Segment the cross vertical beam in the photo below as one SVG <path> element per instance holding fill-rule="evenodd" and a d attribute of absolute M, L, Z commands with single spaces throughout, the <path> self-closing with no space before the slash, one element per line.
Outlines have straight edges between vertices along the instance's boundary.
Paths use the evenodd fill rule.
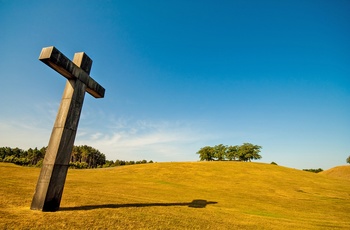
<path fill-rule="evenodd" d="M 104 97 L 105 89 L 92 79 L 89 75 L 93 61 L 83 52 L 74 54 L 73 63 L 54 47 L 48 47 L 42 49 L 39 59 L 48 65 L 68 79 L 65 87 L 59 109 L 46 152 L 34 195 L 31 205 L 31 209 L 35 210 L 50 211 L 58 211 L 60 204 L 72 150 L 78 126 L 80 116 L 86 91 L 95 97 L 100 98 Z"/>

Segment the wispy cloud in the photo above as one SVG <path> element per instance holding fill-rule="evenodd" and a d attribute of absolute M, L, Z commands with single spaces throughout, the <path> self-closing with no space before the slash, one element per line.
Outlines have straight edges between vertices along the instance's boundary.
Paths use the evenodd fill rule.
<path fill-rule="evenodd" d="M 210 135 L 204 134 L 197 130 L 196 125 L 178 121 L 156 121 L 123 119 L 119 118 L 110 120 L 110 124 L 106 129 L 95 132 L 86 128 L 78 137 L 76 143 L 86 143 L 97 148 L 106 154 L 109 159 L 122 159 L 139 160 L 144 159 L 160 161 L 175 161 L 180 159 L 187 160 L 197 160 L 196 152 L 200 143 L 211 137 Z"/>
<path fill-rule="evenodd" d="M 214 126 L 210 127 L 206 121 L 180 120 L 166 120 L 138 119 L 121 117 L 117 117 L 101 110 L 97 110 L 87 106 L 84 110 L 81 117 L 76 139 L 74 145 L 88 145 L 98 149 L 106 155 L 107 159 L 113 160 L 117 159 L 126 160 L 140 160 L 144 159 L 158 161 L 191 161 L 198 160 L 196 153 L 200 148 L 207 145 L 224 144 L 239 144 L 243 142 L 238 139 L 247 136 L 236 128 L 223 130 Z M 19 147 L 25 149 L 36 147 L 42 147 L 48 144 L 58 107 L 58 103 L 36 105 L 36 110 L 30 110 L 26 113 L 22 113 L 9 117 L 2 117 L 0 124 L 0 146 Z"/>
<path fill-rule="evenodd" d="M 108 116 L 102 111 L 89 112 L 89 107 L 84 112 L 85 115 L 81 117 L 76 139 L 74 145 L 89 145 L 98 149 L 106 155 L 107 159 L 135 160 L 174 161 L 191 161 L 199 159 L 196 153 L 200 147 L 207 145 L 208 141 L 218 138 L 214 134 L 210 134 L 200 129 L 204 126 L 200 122 L 163 120 L 142 120 L 138 119 Z M 58 103 L 54 104 L 47 104 L 39 106 L 34 110 L 11 117 L 2 117 L 0 124 L 0 146 L 18 147 L 24 149 L 36 147 L 40 148 L 48 144 L 58 107 Z"/>

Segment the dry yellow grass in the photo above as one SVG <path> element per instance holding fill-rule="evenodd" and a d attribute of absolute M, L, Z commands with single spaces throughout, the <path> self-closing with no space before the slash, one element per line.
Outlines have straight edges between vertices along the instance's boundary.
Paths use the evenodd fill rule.
<path fill-rule="evenodd" d="M 321 173 L 321 174 L 330 176 L 331 177 L 342 179 L 345 179 L 350 180 L 350 165 L 346 165 L 342 166 L 339 166 L 326 170 L 322 172 Z"/>
<path fill-rule="evenodd" d="M 317 174 L 268 164 L 235 162 L 196 162 L 194 163 L 159 163 L 102 169 L 76 170 L 69 170 L 60 211 L 51 213 L 30 210 L 29 207 L 39 173 L 39 169 L 21 167 L 10 164 L 0 164 L 0 229 L 191 229 L 350 229 L 350 180 L 333 178 L 327 175 Z"/>

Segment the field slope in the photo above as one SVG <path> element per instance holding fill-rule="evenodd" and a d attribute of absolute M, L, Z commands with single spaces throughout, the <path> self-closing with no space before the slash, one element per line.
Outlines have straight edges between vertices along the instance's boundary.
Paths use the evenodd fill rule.
<path fill-rule="evenodd" d="M 345 165 L 347 166 L 339 166 L 326 170 L 322 172 L 321 173 L 321 174 L 331 176 L 329 177 L 333 177 L 341 179 L 345 179 L 350 180 L 350 165 Z"/>
<path fill-rule="evenodd" d="M 192 229 L 350 229 L 350 180 L 330 177 L 326 174 L 317 174 L 268 164 L 235 162 L 196 162 L 194 163 L 159 163 L 127 166 L 103 169 L 69 170 L 60 210 L 53 213 L 47 213 L 29 210 L 30 204 L 39 172 L 37 168 L 20 167 L 10 164 L 0 163 L 0 229 Z"/>

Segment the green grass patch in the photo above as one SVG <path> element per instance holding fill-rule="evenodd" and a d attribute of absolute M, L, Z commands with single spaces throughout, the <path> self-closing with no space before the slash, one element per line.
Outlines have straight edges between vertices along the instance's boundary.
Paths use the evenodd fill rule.
<path fill-rule="evenodd" d="M 0 163 L 0 229 L 125 229 L 333 229 L 350 229 L 350 180 L 331 177 L 325 174 L 316 174 L 269 164 L 241 162 L 195 162 L 193 163 L 159 163 L 99 169 L 69 169 L 60 211 L 52 213 L 33 211 L 29 209 L 40 169 L 23 167 L 10 164 Z"/>

